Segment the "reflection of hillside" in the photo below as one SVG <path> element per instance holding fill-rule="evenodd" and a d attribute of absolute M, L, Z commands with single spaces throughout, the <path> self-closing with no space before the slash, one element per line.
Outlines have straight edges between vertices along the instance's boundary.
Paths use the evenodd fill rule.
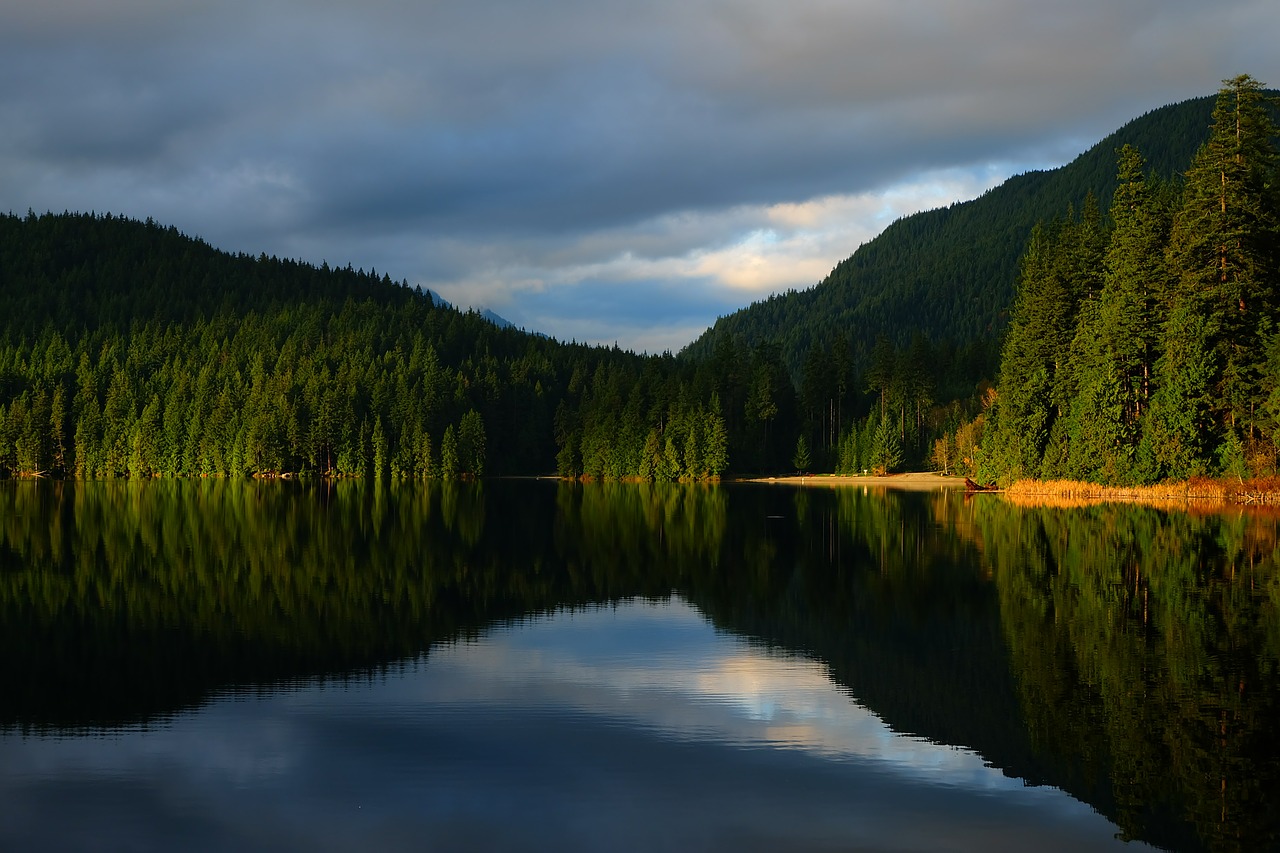
<path fill-rule="evenodd" d="M 1020 718 L 1016 681 L 1009 669 L 995 586 L 986 578 L 969 507 L 961 494 L 890 492 L 880 495 L 854 489 L 829 492 L 799 490 L 775 511 L 804 518 L 800 533 L 791 524 L 753 536 L 747 529 L 743 545 L 725 553 L 726 565 L 717 574 L 724 586 L 696 591 L 691 597 L 723 627 L 826 662 L 833 678 L 897 731 L 919 735 L 936 742 L 969 746 L 1009 773 L 1037 783 L 1048 781 L 1049 773 L 1032 750 Z M 761 589 L 749 595 L 735 579 L 747 577 Z M 763 551 L 780 555 L 760 564 L 752 556 Z M 956 528 L 969 529 L 969 536 L 955 536 Z"/>
<path fill-rule="evenodd" d="M 561 485 L 558 507 L 553 483 L 505 483 L 498 489 L 455 483 L 375 487 L 360 483 L 235 482 L 211 481 L 0 483 L 0 680 L 0 725 L 108 725 L 172 713 L 224 688 L 364 669 L 424 652 L 434 643 L 473 633 L 494 621 L 579 603 L 629 596 L 670 594 L 680 554 L 714 555 L 724 506 L 693 488 L 651 486 L 619 494 Z"/>
<path fill-rule="evenodd" d="M 1280 745 L 1273 723 L 1280 711 L 1280 574 L 1276 523 L 1234 515 L 1194 515 L 1115 505 L 1072 510 L 1022 509 L 1001 501 L 936 493 L 525 482 L 380 486 L 358 483 L 113 482 L 0 484 L 0 724 L 28 727 L 105 726 L 172 714 L 220 690 L 378 668 L 511 618 L 591 602 L 681 594 L 721 627 L 824 663 L 839 684 L 898 731 L 975 749 L 1010 775 L 1063 788 L 1094 805 L 1130 835 L 1178 847 L 1275 847 Z"/>
<path fill-rule="evenodd" d="M 1104 811 L 1128 834 L 1182 849 L 1201 845 L 1214 849 L 1274 849 L 1280 829 L 1272 804 L 1280 793 L 1280 769 L 1274 725 L 1280 706 L 1276 615 L 1280 597 L 1275 523 L 1252 523 L 1238 514 L 1210 516 L 1113 505 L 1071 511 L 1023 510 L 989 502 L 980 518 L 997 577 L 1002 617 L 1026 719 L 1037 753 L 1054 763 L 1061 786 L 1093 803 L 1112 802 Z"/>
<path fill-rule="evenodd" d="M 318 484 L 155 481 L 144 483 L 8 483 L 0 491 L 0 551 L 10 556 L 0 580 L 0 628 L 5 689 L 0 705 L 0 723 L 99 725 L 171 712 L 220 688 L 369 667 L 424 649 L 427 641 L 478 628 L 496 616 L 518 614 L 525 608 L 508 589 L 528 582 L 520 573 L 497 579 L 491 567 L 503 552 L 498 542 L 480 556 L 469 533 L 483 518 L 482 494 L 461 486 L 382 492 L 350 483 Z M 512 514 L 508 530 L 539 523 L 536 513 Z"/>

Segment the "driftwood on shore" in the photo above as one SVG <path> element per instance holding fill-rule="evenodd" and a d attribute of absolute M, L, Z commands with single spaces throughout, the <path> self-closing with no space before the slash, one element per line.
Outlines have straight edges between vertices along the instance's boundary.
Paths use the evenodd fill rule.
<path fill-rule="evenodd" d="M 966 491 L 972 492 L 985 491 L 997 491 L 997 484 L 993 482 L 987 485 L 983 485 L 967 477 L 964 478 Z"/>

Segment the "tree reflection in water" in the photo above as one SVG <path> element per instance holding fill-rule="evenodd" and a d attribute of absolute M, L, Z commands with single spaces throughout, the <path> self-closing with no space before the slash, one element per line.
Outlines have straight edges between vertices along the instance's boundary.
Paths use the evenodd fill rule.
<path fill-rule="evenodd" d="M 201 704 L 215 693 L 303 679 L 358 677 L 509 620 L 582 604 L 680 595 L 723 629 L 824 663 L 837 681 L 896 730 L 974 749 L 1008 774 L 1065 789 L 1111 818 L 1126 836 L 1177 848 L 1258 849 L 1276 846 L 1280 636 L 1277 520 L 1268 516 L 1119 506 L 1018 507 L 990 495 L 967 501 L 958 493 L 506 481 L 480 483 L 246 482 L 214 481 L 0 483 L 0 726 L 29 731 L 97 729 L 164 718 Z"/>

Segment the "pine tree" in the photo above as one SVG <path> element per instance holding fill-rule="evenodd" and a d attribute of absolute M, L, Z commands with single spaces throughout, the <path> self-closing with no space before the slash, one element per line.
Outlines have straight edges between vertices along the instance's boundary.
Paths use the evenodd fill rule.
<path fill-rule="evenodd" d="M 1190 305 L 1182 304 L 1175 309 L 1165 327 L 1162 356 L 1156 366 L 1156 391 L 1153 395 L 1148 416 L 1144 418 L 1141 455 L 1150 458 L 1151 470 L 1144 472 L 1146 479 L 1184 479 L 1190 476 L 1207 473 L 1209 453 L 1216 444 L 1212 420 L 1213 382 L 1217 371 L 1211 348 L 1210 321 L 1196 313 Z"/>
<path fill-rule="evenodd" d="M 1257 395 L 1258 378 L 1265 356 L 1265 341 L 1272 330 L 1277 288 L 1277 173 L 1276 130 L 1261 83 L 1246 75 L 1224 81 L 1215 106 L 1209 139 L 1198 152 L 1188 172 L 1181 207 L 1173 223 L 1169 252 L 1170 265 L 1177 278 L 1177 300 L 1208 319 L 1207 334 L 1220 371 L 1214 388 L 1213 414 L 1219 424 L 1253 431 L 1252 401 Z"/>
<path fill-rule="evenodd" d="M 55 471 L 60 474 L 68 473 L 66 440 L 67 418 L 66 396 L 63 385 L 59 384 L 54 390 L 50 404 L 49 433 L 49 440 L 51 451 L 50 463 Z"/>
<path fill-rule="evenodd" d="M 897 431 L 890 421 L 882 419 L 876 429 L 870 455 L 871 466 L 874 473 L 878 475 L 883 475 L 891 472 L 901 464 L 902 459 L 901 448 L 898 440 Z"/>
<path fill-rule="evenodd" d="M 373 472 L 376 480 L 382 480 L 390 474 L 390 463 L 389 444 L 380 414 L 375 419 L 372 429 L 371 439 Z"/>
<path fill-rule="evenodd" d="M 1158 343 L 1164 308 L 1168 303 L 1168 275 L 1164 257 L 1170 221 L 1170 217 L 1157 193 L 1153 193 L 1144 172 L 1145 165 L 1140 153 L 1129 145 L 1119 151 L 1118 186 L 1110 209 L 1114 226 L 1106 255 L 1105 276 L 1097 339 L 1114 360 L 1125 408 L 1126 421 L 1132 425 L 1141 417 L 1150 399 L 1152 370 L 1158 354 Z"/>
<path fill-rule="evenodd" d="M 441 442 L 440 461 L 440 473 L 442 478 L 446 480 L 456 479 L 460 469 L 457 439 L 452 425 L 447 425 Z"/>
<path fill-rule="evenodd" d="M 767 452 L 769 426 L 779 413 L 777 398 L 777 372 L 771 364 L 761 363 L 755 369 L 746 404 L 746 415 L 749 421 L 759 423 L 762 427 L 762 453 Z"/>
<path fill-rule="evenodd" d="M 713 392 L 710 405 L 702 414 L 704 425 L 703 433 L 704 437 L 703 462 L 707 477 L 719 477 L 728 467 L 728 435 L 724 419 L 721 413 L 719 395 Z"/>
<path fill-rule="evenodd" d="M 160 403 L 158 396 L 153 395 L 134 425 L 131 437 L 131 451 L 128 466 L 128 474 L 130 478 L 148 477 L 159 472 L 161 455 L 159 447 L 161 418 Z"/>
<path fill-rule="evenodd" d="M 8 424 L 5 405 L 0 405 L 0 475 L 6 475 L 12 473 L 15 467 L 12 437 Z"/>
<path fill-rule="evenodd" d="M 683 476 L 691 480 L 695 480 L 703 478 L 705 471 L 703 459 L 702 434 L 702 423 L 697 410 L 690 410 L 684 419 L 684 448 L 682 456 L 683 467 Z"/>
<path fill-rule="evenodd" d="M 1021 261 L 1018 288 L 1001 359 L 999 379 L 1000 393 L 985 440 L 988 457 L 1003 478 L 1037 477 L 1056 412 L 1053 406 L 1054 371 L 1064 358 L 1069 339 L 1064 336 L 1064 315 L 1074 324 L 1075 313 L 1062 282 L 1054 269 L 1057 234 L 1041 223 L 1033 229 Z"/>
<path fill-rule="evenodd" d="M 810 453 L 807 441 L 803 433 L 798 438 L 792 460 L 795 470 L 800 473 L 807 473 L 811 463 Z"/>
<path fill-rule="evenodd" d="M 470 409 L 461 419 L 458 435 L 458 452 L 459 462 L 463 469 L 475 477 L 482 476 L 485 468 L 486 450 L 486 434 L 483 420 L 478 410 Z"/>
<path fill-rule="evenodd" d="M 673 482 L 679 478 L 680 472 L 680 466 L 679 453 L 675 441 L 673 430 L 667 430 L 662 453 L 659 464 L 655 472 L 655 478 L 660 481 Z"/>
<path fill-rule="evenodd" d="M 424 431 L 420 436 L 416 454 L 416 458 L 418 475 L 425 479 L 429 479 L 436 475 L 434 463 L 432 440 L 430 434 Z"/>
<path fill-rule="evenodd" d="M 836 473 L 845 476 L 851 476 L 859 474 L 861 470 L 859 455 L 859 429 L 856 419 L 840 440 Z"/>
<path fill-rule="evenodd" d="M 1113 346 L 1105 339 L 1102 319 L 1106 308 L 1094 301 L 1081 310 L 1079 333 L 1073 346 L 1072 363 L 1076 390 L 1065 419 L 1060 420 L 1062 446 L 1051 440 L 1050 445 L 1060 457 L 1052 463 L 1048 452 L 1041 477 L 1064 477 L 1100 482 L 1122 482 L 1130 479 L 1133 452 L 1137 442 L 1137 423 L 1126 410 L 1128 397 L 1124 374 Z"/>
<path fill-rule="evenodd" d="M 892 343 L 883 335 L 879 335 L 870 356 L 870 361 L 864 375 L 866 390 L 877 395 L 881 419 L 887 417 L 889 393 L 892 386 L 897 360 L 897 355 Z"/>
<path fill-rule="evenodd" d="M 662 463 L 662 445 L 657 429 L 653 428 L 647 433 L 641 456 L 638 473 L 641 478 L 647 481 L 655 480 Z"/>

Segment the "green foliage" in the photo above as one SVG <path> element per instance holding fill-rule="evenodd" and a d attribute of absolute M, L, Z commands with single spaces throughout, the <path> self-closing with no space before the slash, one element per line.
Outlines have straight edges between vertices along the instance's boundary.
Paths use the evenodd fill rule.
<path fill-rule="evenodd" d="M 798 438 L 796 444 L 795 451 L 792 458 L 793 465 L 798 472 L 804 473 L 808 471 L 810 467 L 811 461 L 810 453 L 807 440 L 802 433 Z"/>
<path fill-rule="evenodd" d="M 698 480 L 785 470 L 792 459 L 791 436 L 803 436 L 816 469 L 857 471 L 884 463 L 880 431 L 894 434 L 899 465 L 928 465 L 937 448 L 955 448 L 957 469 L 1021 476 L 1086 470 L 1102 478 L 1140 479 L 1217 466 L 1213 455 L 1230 429 L 1237 429 L 1247 460 L 1280 450 L 1280 373 L 1269 361 L 1276 309 L 1276 164 L 1269 107 L 1255 80 L 1229 80 L 1223 95 L 1158 110 L 1133 122 L 1064 169 L 1020 176 L 975 201 L 904 218 L 841 264 L 814 290 L 781 295 L 722 319 L 680 358 L 558 343 L 435 304 L 429 294 L 376 273 L 220 252 L 171 228 L 105 215 L 0 215 L 0 451 L 0 473 L 83 477 L 315 476 L 400 478 L 548 472 L 608 479 Z M 1213 109 L 1213 124 L 1181 194 L 1161 178 L 1187 165 Z M 974 432 L 981 406 L 986 445 L 962 450 L 961 428 Z M 1207 319 L 1190 346 L 1177 336 L 1191 321 L 1179 305 Z M 999 399 L 978 402 L 1001 364 Z M 1015 280 L 1017 293 L 1004 344 L 999 340 Z M 450 459 L 432 445 L 451 428 Z M 1110 232 L 1089 189 L 1110 205 Z M 1125 142 L 1119 170 L 1103 166 Z"/>
<path fill-rule="evenodd" d="M 1235 429 L 1228 429 L 1221 445 L 1218 449 L 1219 468 L 1222 474 L 1242 481 L 1247 472 L 1247 465 L 1244 445 Z"/>
<path fill-rule="evenodd" d="M 1130 122 L 1062 168 L 1018 175 L 976 199 L 910 215 L 898 220 L 839 264 L 815 288 L 781 293 L 723 317 L 681 354 L 694 360 L 708 359 L 727 338 L 749 348 L 763 341 L 779 341 L 787 368 L 800 378 L 809 350 L 846 341 L 855 370 L 864 371 L 873 360 L 871 348 L 881 335 L 903 347 L 918 333 L 967 353 L 948 365 L 948 394 L 968 394 L 980 379 L 993 377 L 998 359 L 998 341 L 1018 279 L 1018 261 L 1034 225 L 1070 207 L 1080 210 L 1091 190 L 1104 208 L 1110 204 L 1116 186 L 1115 151 L 1127 143 L 1145 152 L 1150 170 L 1167 177 L 1181 173 L 1205 137 L 1215 99 L 1206 97 L 1162 107 Z"/>
<path fill-rule="evenodd" d="M 453 426 L 449 425 L 446 429 L 441 442 L 440 471 L 440 476 L 445 479 L 455 479 L 460 471 L 460 462 L 458 445 Z"/>
<path fill-rule="evenodd" d="M 1277 386 L 1272 344 L 1280 285 L 1280 161 L 1273 105 L 1252 78 L 1226 80 L 1215 104 L 1208 140 L 1192 160 L 1181 192 L 1144 173 L 1143 157 L 1130 145 L 1120 149 L 1109 233 L 1102 230 L 1089 211 L 1035 229 L 1023 257 L 1019 287 L 1002 356 L 998 397 L 982 452 L 992 474 L 1005 481 L 1025 477 L 1065 477 L 1108 483 L 1146 482 L 1222 471 L 1237 476 L 1274 473 L 1276 418 L 1269 403 Z"/>
<path fill-rule="evenodd" d="M 729 348 L 721 362 L 696 367 L 673 359 L 570 344 L 495 326 L 476 315 L 436 305 L 429 295 L 368 272 L 225 254 L 164 227 L 114 217 L 67 214 L 0 218 L 0 298 L 8 309 L 0 318 L 0 475 L 36 474 L 69 477 L 215 477 L 303 475 L 390 478 L 559 472 L 618 479 L 652 471 L 653 453 L 643 453 L 651 429 L 672 449 L 665 479 L 704 479 L 721 476 L 749 441 L 751 465 L 762 465 L 758 434 L 745 421 L 743 404 L 753 367 L 768 368 L 770 419 L 788 429 L 795 422 L 793 390 L 778 362 Z M 721 408 L 720 400 L 736 401 L 737 410 Z"/>
<path fill-rule="evenodd" d="M 479 477 L 484 473 L 486 450 L 486 435 L 482 417 L 475 409 L 471 409 L 463 416 L 459 426 L 457 442 L 457 458 L 462 469 L 473 476 Z"/>
<path fill-rule="evenodd" d="M 1208 321 L 1186 303 L 1177 307 L 1166 323 L 1162 354 L 1156 368 L 1157 386 L 1152 398 L 1149 414 L 1143 421 L 1143 442 L 1149 449 L 1156 478 L 1180 479 L 1208 472 L 1207 455 L 1215 444 L 1212 421 L 1209 415 L 1212 379 L 1218 371 L 1210 350 Z"/>
<path fill-rule="evenodd" d="M 1273 106 L 1256 80 L 1243 75 L 1226 81 L 1215 106 L 1209 140 L 1200 149 L 1188 170 L 1182 204 L 1173 222 L 1168 254 L 1176 278 L 1177 298 L 1194 306 L 1209 322 L 1210 344 L 1221 367 L 1215 379 L 1215 413 L 1220 423 L 1251 424 L 1259 372 L 1265 357 L 1265 340 L 1274 328 L 1280 257 L 1276 243 L 1280 228 L 1280 198 L 1277 194 L 1278 153 Z"/>
<path fill-rule="evenodd" d="M 713 393 L 710 406 L 702 413 L 705 443 L 703 455 L 703 463 L 705 472 L 708 477 L 718 477 L 728 468 L 728 436 L 724 419 L 720 411 L 719 396 Z"/>
<path fill-rule="evenodd" d="M 887 420 L 882 420 L 878 425 L 874 434 L 869 454 L 870 469 L 877 474 L 882 475 L 893 472 L 901 463 L 902 453 L 898 436 L 891 423 Z"/>
<path fill-rule="evenodd" d="M 839 440 L 838 457 L 835 474 L 848 476 L 861 474 L 861 456 L 859 452 L 859 431 L 855 421 L 850 430 Z"/>

